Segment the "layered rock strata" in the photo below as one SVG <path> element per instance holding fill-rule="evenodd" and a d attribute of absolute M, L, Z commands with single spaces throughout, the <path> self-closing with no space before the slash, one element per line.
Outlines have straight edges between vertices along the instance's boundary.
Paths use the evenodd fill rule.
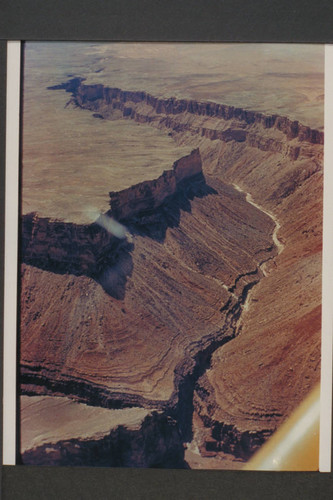
<path fill-rule="evenodd" d="M 198 381 L 195 396 L 195 410 L 200 418 L 196 420 L 199 437 L 203 426 L 208 429 L 220 428 L 221 432 L 198 440 L 200 451 L 210 460 L 215 456 L 217 463 L 220 454 L 228 448 L 231 441 L 238 457 L 249 458 L 249 449 L 244 439 L 250 431 L 252 438 L 269 435 L 285 420 L 320 379 L 321 311 L 322 182 L 322 146 L 316 145 L 303 149 L 296 161 L 283 154 L 259 153 L 241 146 L 230 148 L 222 143 L 214 145 L 207 143 L 200 143 L 204 169 L 250 193 L 258 206 L 272 215 L 277 225 L 277 237 L 282 245 L 278 255 L 266 265 L 264 278 L 249 293 L 239 324 L 237 338 L 214 353 L 210 369 Z M 196 462 L 198 467 L 206 467 L 204 461 Z M 209 454 L 205 443 L 209 443 Z"/>
<path fill-rule="evenodd" d="M 114 216 L 117 220 L 123 220 L 138 219 L 144 215 L 153 213 L 167 198 L 174 195 L 177 191 L 181 190 L 183 185 L 187 182 L 191 182 L 191 179 L 197 176 L 203 179 L 201 159 L 199 149 L 195 149 L 188 155 L 175 162 L 172 169 L 164 172 L 155 180 L 143 182 L 121 191 L 115 192 L 110 192 L 110 202 L 111 210 L 110 215 Z"/>
<path fill-rule="evenodd" d="M 120 195 L 111 194 L 111 206 L 125 222 L 134 239 L 126 257 L 97 280 L 83 275 L 61 274 L 23 265 L 21 320 L 22 350 L 22 389 L 29 394 L 67 394 L 78 400 L 110 408 L 138 406 L 164 411 L 176 421 L 181 442 L 192 441 L 187 450 L 200 450 L 195 459 L 187 451 L 185 458 L 191 466 L 202 467 L 213 461 L 220 467 L 223 453 L 245 461 L 292 411 L 319 379 L 320 371 L 321 236 L 322 218 L 322 133 L 278 116 L 270 117 L 226 106 L 172 99 L 157 99 L 143 92 L 125 92 L 100 86 L 85 86 L 77 79 L 57 87 L 73 92 L 72 103 L 111 119 L 115 113 L 155 126 L 171 134 L 177 142 L 200 149 L 206 183 L 196 175 L 170 198 L 162 188 L 139 192 L 147 202 L 130 204 L 124 193 Z M 155 204 L 154 192 L 161 193 L 162 204 Z M 121 293 L 111 294 L 115 287 L 121 288 Z"/>
<path fill-rule="evenodd" d="M 251 211 L 240 193 L 236 197 L 232 188 L 212 180 L 209 187 L 201 179 L 193 182 L 175 197 L 169 199 L 159 208 L 158 219 L 145 224 L 127 224 L 133 239 L 126 261 L 118 260 L 113 267 L 104 267 L 105 274 L 97 280 L 83 274 L 76 278 L 71 274 L 55 273 L 55 269 L 45 270 L 23 265 L 22 312 L 22 382 L 30 387 L 32 382 L 49 390 L 77 394 L 78 398 L 97 404 L 99 398 L 103 406 L 113 405 L 112 401 L 121 401 L 124 405 L 146 400 L 160 401 L 163 408 L 169 399 L 178 400 L 178 389 L 174 387 L 174 371 L 177 366 L 177 387 L 185 374 L 193 369 L 195 357 L 220 336 L 222 340 L 226 333 L 223 327 L 227 315 L 234 309 L 240 313 L 240 303 L 245 300 L 244 287 L 259 279 L 261 262 L 273 256 L 275 252 L 271 243 L 272 221 L 253 207 Z M 52 306 L 43 314 L 39 313 L 46 308 L 40 301 L 52 276 L 53 285 L 47 294 Z M 250 242 L 245 233 L 248 229 L 255 236 L 250 248 L 241 249 L 243 240 Z M 123 276 L 123 296 L 114 297 L 115 288 Z M 129 361 L 137 350 L 141 357 L 135 357 L 136 365 L 132 366 Z M 228 237 L 222 254 L 223 242 L 227 233 Z M 52 330 L 52 336 L 42 335 Z M 230 299 L 229 287 L 234 290 Z M 68 347 L 63 350 L 64 338 Z M 43 347 L 40 343 L 40 334 L 43 338 Z M 99 314 L 94 312 L 97 303 Z M 53 365 L 61 367 L 60 372 Z"/>
<path fill-rule="evenodd" d="M 105 266 L 114 264 L 119 257 L 119 251 L 126 246 L 127 241 L 123 242 L 108 232 L 96 223 L 89 225 L 81 225 L 42 217 L 35 213 L 23 215 L 21 224 L 22 244 L 22 260 L 26 263 L 44 269 L 60 273 L 70 273 L 76 275 L 85 274 L 89 276 L 98 274 Z"/>
<path fill-rule="evenodd" d="M 91 110 L 99 110 L 101 116 L 105 113 L 107 118 L 109 110 L 120 109 L 125 117 L 140 119 L 140 105 L 150 108 L 157 114 L 172 115 L 184 115 L 188 113 L 196 116 L 214 118 L 229 122 L 234 119 L 239 125 L 239 129 L 229 129 L 222 131 L 215 129 L 201 128 L 196 132 L 211 139 L 218 139 L 228 142 L 232 140 L 243 142 L 247 139 L 248 133 L 241 128 L 245 125 L 258 125 L 265 129 L 275 129 L 283 133 L 288 140 L 296 138 L 300 141 L 304 141 L 316 144 L 323 144 L 324 136 L 322 132 L 303 125 L 297 121 L 277 115 L 268 115 L 231 106 L 210 102 L 199 102 L 190 100 L 171 98 L 164 99 L 155 97 L 143 91 L 125 91 L 118 88 L 106 87 L 102 84 L 90 85 L 83 84 L 84 78 L 74 78 L 68 82 L 48 88 L 56 90 L 63 89 L 73 94 L 72 103 Z"/>
<path fill-rule="evenodd" d="M 85 224 L 78 224 L 42 217 L 36 213 L 23 214 L 21 229 L 21 257 L 25 263 L 58 273 L 69 273 L 77 275 L 98 276 L 106 267 L 115 265 L 123 255 L 131 250 L 132 246 L 126 235 L 126 230 L 111 219 L 134 221 L 144 223 L 150 215 L 168 199 L 171 204 L 172 199 L 186 189 L 187 183 L 196 181 L 204 183 L 201 160 L 199 150 L 197 149 L 190 154 L 176 161 L 171 169 L 165 172 L 155 180 L 145 181 L 122 191 L 110 193 L 110 203 L 111 209 L 105 214 L 99 216 L 95 222 L 89 225 Z"/>

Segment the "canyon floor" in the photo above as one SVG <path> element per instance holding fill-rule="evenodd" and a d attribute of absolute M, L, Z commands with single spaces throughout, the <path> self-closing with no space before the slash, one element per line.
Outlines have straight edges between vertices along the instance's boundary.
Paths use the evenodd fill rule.
<path fill-rule="evenodd" d="M 251 45 L 241 54 L 236 47 L 212 45 L 210 59 L 202 46 L 181 45 L 175 61 L 173 44 L 128 44 L 69 44 L 65 57 L 61 45 L 26 44 L 23 114 L 20 315 L 20 462 L 27 464 L 239 469 L 274 432 L 320 380 L 321 314 L 321 275 L 323 152 L 322 113 L 323 78 L 320 53 L 310 48 L 306 58 L 302 48 L 270 47 L 262 46 L 257 54 Z M 261 73 L 260 56 L 272 59 L 262 100 L 258 77 Z M 234 75 L 237 55 L 244 63 L 237 79 Z M 270 89 L 279 89 L 270 100 Z"/>

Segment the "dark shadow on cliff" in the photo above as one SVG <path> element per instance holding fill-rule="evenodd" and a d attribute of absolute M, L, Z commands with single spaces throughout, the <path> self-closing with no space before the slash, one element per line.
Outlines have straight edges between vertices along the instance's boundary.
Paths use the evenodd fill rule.
<path fill-rule="evenodd" d="M 183 181 L 179 184 L 177 191 L 175 194 L 166 198 L 162 205 L 155 209 L 153 212 L 144 214 L 136 218 L 135 222 L 129 220 L 124 222 L 129 227 L 132 234 L 151 238 L 162 244 L 165 239 L 167 228 L 175 228 L 179 226 L 182 212 L 191 213 L 192 209 L 191 202 L 196 198 L 203 198 L 209 195 L 214 195 L 218 194 L 216 190 L 207 184 L 203 175 L 199 174 L 195 178 L 191 178 Z"/>
<path fill-rule="evenodd" d="M 146 417 L 137 429 L 130 429 L 124 425 L 120 425 L 114 428 L 107 434 L 98 439 L 94 438 L 86 439 L 77 438 L 50 443 L 43 444 L 25 451 L 22 455 L 22 461 L 24 465 L 61 466 L 122 467 L 177 469 L 189 469 L 188 464 L 184 460 L 184 450 L 176 423 L 165 415 L 153 412 Z"/>
<path fill-rule="evenodd" d="M 175 370 L 175 375 L 176 383 L 178 383 L 178 401 L 174 409 L 170 412 L 173 418 L 177 420 L 180 432 L 184 443 L 193 441 L 193 433 L 192 424 L 194 409 L 194 392 L 197 387 L 197 382 L 202 375 L 211 367 L 211 362 L 212 354 L 220 347 L 231 340 L 234 336 L 226 336 L 226 337 L 218 338 L 214 340 L 204 349 L 196 354 L 193 359 L 193 368 L 185 376 L 182 372 L 182 366 L 178 366 Z"/>
<path fill-rule="evenodd" d="M 133 269 L 132 252 L 135 246 L 125 238 L 121 239 L 111 234 L 102 227 L 95 223 L 88 225 L 78 225 L 57 221 L 51 221 L 47 219 L 38 219 L 35 214 L 29 214 L 23 217 L 21 234 L 22 238 L 20 261 L 27 264 L 52 273 L 65 275 L 70 274 L 77 276 L 86 276 L 93 279 L 102 286 L 107 293 L 118 300 L 122 300 L 125 296 L 125 288 L 128 277 L 132 274 Z"/>
<path fill-rule="evenodd" d="M 131 248 L 124 248 L 120 251 L 117 259 L 114 264 L 105 268 L 95 279 L 109 295 L 119 300 L 123 300 L 125 297 L 126 284 L 128 277 L 132 275 L 133 267 L 133 261 L 130 252 L 135 247 L 131 244 Z"/>
<path fill-rule="evenodd" d="M 123 300 L 125 296 L 127 279 L 132 275 L 133 269 L 132 253 L 134 249 L 134 243 L 126 238 L 120 239 L 115 236 L 96 223 L 85 225 L 80 225 L 59 221 L 55 221 L 45 218 L 39 218 L 36 214 L 32 213 L 23 216 L 22 225 L 22 244 L 21 261 L 41 269 L 58 274 L 72 274 L 76 276 L 86 276 L 93 279 L 102 286 L 106 293 L 118 300 Z M 168 228 L 174 228 L 179 226 L 182 212 L 191 212 L 191 203 L 196 198 L 201 198 L 218 193 L 216 190 L 206 184 L 204 176 L 200 174 L 180 183 L 175 194 L 165 199 L 162 205 L 152 210 L 139 214 L 128 220 L 121 221 L 128 229 L 133 236 L 138 235 L 151 238 L 163 244 Z M 109 213 L 104 215 L 113 216 Z"/>

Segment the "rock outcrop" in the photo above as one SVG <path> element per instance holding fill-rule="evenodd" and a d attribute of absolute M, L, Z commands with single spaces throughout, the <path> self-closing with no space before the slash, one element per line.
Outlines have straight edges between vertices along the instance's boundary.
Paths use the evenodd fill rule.
<path fill-rule="evenodd" d="M 194 149 L 191 154 L 184 157 L 175 162 L 171 170 L 164 171 L 162 175 L 155 180 L 145 181 L 122 191 L 114 192 L 110 192 L 110 202 L 111 210 L 110 214 L 118 220 L 124 221 L 134 219 L 138 219 L 146 215 L 151 215 L 167 198 L 175 195 L 184 186 L 186 182 L 190 182 L 196 178 L 203 180 L 201 157 L 198 149 Z"/>
<path fill-rule="evenodd" d="M 306 156 L 308 149 L 306 143 L 324 145 L 324 132 L 308 127 L 296 120 L 291 120 L 287 117 L 275 114 L 269 115 L 232 106 L 210 102 L 200 102 L 184 99 L 155 97 L 144 91 L 127 91 L 116 88 L 106 87 L 101 84 L 87 85 L 83 84 L 84 78 L 76 77 L 67 82 L 48 88 L 54 90 L 64 89 L 73 95 L 67 104 L 76 106 L 93 111 L 99 111 L 99 117 L 111 118 L 116 110 L 120 111 L 123 117 L 133 119 L 141 123 L 147 123 L 172 129 L 175 133 L 185 133 L 189 132 L 193 135 L 226 142 L 235 141 L 266 151 L 288 153 L 294 161 L 302 151 Z"/>
<path fill-rule="evenodd" d="M 115 237 L 96 223 L 89 225 L 82 225 L 55 220 L 49 218 L 41 217 L 36 213 L 23 215 L 21 224 L 22 244 L 22 260 L 28 264 L 44 269 L 62 273 L 70 273 L 76 275 L 85 274 L 89 276 L 97 275 L 105 266 L 114 264 L 121 249 L 126 247 L 127 242 Z"/>
<path fill-rule="evenodd" d="M 73 103 L 88 109 L 97 109 L 105 105 L 115 109 L 120 109 L 125 116 L 135 117 L 136 111 L 135 106 L 142 102 L 158 114 L 175 115 L 189 113 L 195 115 L 221 119 L 225 121 L 235 120 L 241 125 L 259 125 L 266 129 L 275 129 L 283 133 L 289 140 L 297 138 L 298 140 L 318 144 L 324 144 L 324 133 L 303 125 L 296 120 L 291 120 L 287 117 L 276 115 L 266 115 L 236 107 L 212 102 L 198 102 L 191 100 L 171 98 L 166 99 L 155 97 L 143 91 L 136 92 L 107 87 L 101 84 L 93 85 L 83 85 L 84 78 L 73 78 L 67 82 L 48 88 L 55 90 L 63 89 L 73 94 Z M 247 133 L 243 130 L 230 130 L 219 135 L 216 131 L 212 131 L 213 135 L 212 140 L 217 138 L 228 141 L 234 139 L 243 142 L 246 138 Z"/>
<path fill-rule="evenodd" d="M 294 160 L 289 156 L 280 153 L 260 152 L 238 145 L 229 146 L 223 143 L 215 146 L 207 141 L 201 148 L 204 169 L 250 193 L 257 204 L 273 215 L 278 224 L 277 237 L 284 247 L 275 258 L 268 262 L 264 270 L 266 274 L 250 292 L 238 326 L 238 336 L 213 353 L 210 367 L 196 384 L 194 403 L 195 422 L 207 430 L 217 428 L 221 431 L 213 436 L 209 431 L 202 441 L 198 432 L 199 440 L 197 444 L 201 450 L 214 446 L 215 451 L 210 450 L 208 460 L 213 460 L 212 454 L 219 465 L 219 457 L 230 440 L 240 456 L 248 457 L 247 442 L 248 433 L 259 442 L 262 436 L 268 436 L 285 420 L 320 379 L 321 313 L 321 256 L 322 234 L 322 147 L 315 145 L 301 150 L 300 155 Z M 205 460 L 201 460 L 200 467 L 205 467 Z"/>

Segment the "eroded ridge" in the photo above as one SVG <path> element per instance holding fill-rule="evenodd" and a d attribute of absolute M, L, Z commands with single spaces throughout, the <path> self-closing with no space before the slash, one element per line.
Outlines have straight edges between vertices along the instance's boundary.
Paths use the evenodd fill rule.
<path fill-rule="evenodd" d="M 187 132 L 213 140 L 220 140 L 224 142 L 229 142 L 233 141 L 263 150 L 287 153 L 289 157 L 295 160 L 299 156 L 302 142 L 316 144 L 324 144 L 324 133 L 306 126 L 295 120 L 291 120 L 285 116 L 273 115 L 268 115 L 231 106 L 210 102 L 199 102 L 191 100 L 171 98 L 164 99 L 155 97 L 143 91 L 127 91 L 116 88 L 105 87 L 101 84 L 87 85 L 83 83 L 84 79 L 79 77 L 49 88 L 55 90 L 63 89 L 72 94 L 72 99 L 67 103 L 94 111 L 98 111 L 97 118 L 111 118 L 117 110 L 123 115 L 142 123 L 158 122 L 175 131 Z M 297 143 L 285 145 L 285 139 L 290 142 L 297 138 Z"/>

